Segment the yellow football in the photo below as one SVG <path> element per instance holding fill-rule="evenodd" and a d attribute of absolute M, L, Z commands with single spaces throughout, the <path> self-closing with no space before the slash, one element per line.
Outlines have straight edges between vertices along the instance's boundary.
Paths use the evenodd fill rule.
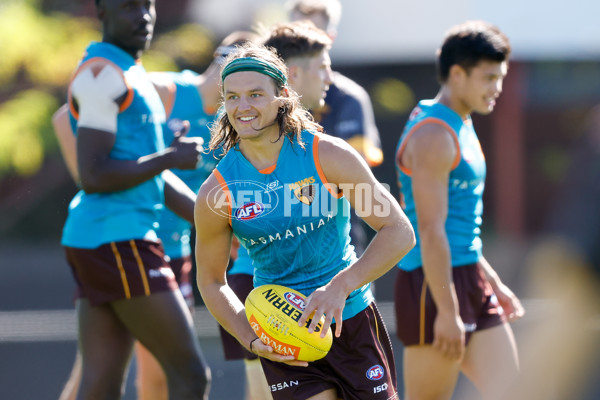
<path fill-rule="evenodd" d="M 268 284 L 253 289 L 247 297 L 245 303 L 246 315 L 250 324 L 262 342 L 272 347 L 276 353 L 287 355 L 293 355 L 296 360 L 307 361 L 315 361 L 326 356 L 331 347 L 333 339 L 330 327 L 324 339 L 320 337 L 325 317 L 322 317 L 313 333 L 308 333 L 308 327 L 313 319 L 309 318 L 304 326 L 299 326 L 298 321 L 304 310 L 306 303 L 306 297 L 297 291 L 280 285 Z"/>

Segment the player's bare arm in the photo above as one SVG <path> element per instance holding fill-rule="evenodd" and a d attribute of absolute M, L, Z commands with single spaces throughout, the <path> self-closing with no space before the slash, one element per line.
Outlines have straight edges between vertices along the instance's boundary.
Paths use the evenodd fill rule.
<path fill-rule="evenodd" d="M 412 182 L 418 223 L 424 274 L 438 311 L 434 327 L 434 339 L 433 346 L 450 359 L 461 359 L 464 353 L 465 343 L 464 325 L 459 315 L 459 307 L 452 277 L 451 254 L 445 227 L 448 210 L 447 194 L 448 190 L 448 177 L 457 156 L 457 148 L 452 136 L 441 124 L 426 124 L 417 130 L 409 139 L 401 161 L 412 173 Z"/>
<path fill-rule="evenodd" d="M 193 224 L 194 222 L 194 210 L 196 194 L 179 177 L 169 170 L 165 170 L 162 174 L 165 184 L 164 193 L 166 206 L 177 215 Z"/>
<path fill-rule="evenodd" d="M 69 117 L 67 104 L 63 104 L 52 116 L 52 122 L 55 134 L 59 143 L 61 153 L 70 175 L 75 182 L 79 181 L 77 162 L 76 145 L 76 140 L 71 127 Z"/>
<path fill-rule="evenodd" d="M 485 258 L 481 257 L 480 262 L 483 270 L 495 293 L 499 303 L 502 307 L 509 322 L 515 321 L 521 318 L 525 315 L 525 310 L 517 296 L 503 283 L 496 272 Z"/>
<path fill-rule="evenodd" d="M 164 106 L 165 110 L 168 116 L 173 106 L 175 95 L 176 90 L 176 86 L 171 77 L 167 73 L 163 72 L 152 72 L 148 74 L 148 75 L 154 86 Z"/>
<path fill-rule="evenodd" d="M 311 313 L 316 311 L 309 330 L 314 329 L 321 315 L 325 314 L 324 332 L 328 329 L 334 317 L 336 321 L 336 336 L 341 335 L 342 323 L 342 313 L 346 299 L 352 291 L 378 278 L 391 269 L 415 244 L 414 232 L 410 223 L 394 198 L 375 178 L 363 158 L 348 144 L 340 139 L 321 134 L 319 142 L 319 159 L 325 176 L 328 182 L 339 188 L 349 201 L 353 208 L 359 203 L 359 216 L 377 232 L 366 251 L 357 262 L 334 277 L 330 283 L 319 289 L 309 296 L 307 306 L 299 322 L 303 324 Z"/>
<path fill-rule="evenodd" d="M 173 168 L 191 169 L 195 168 L 202 145 L 193 140 L 178 136 L 172 145 L 163 152 L 153 154 L 134 160 L 112 160 L 109 155 L 115 143 L 119 108 L 128 91 L 124 78 L 118 68 L 110 64 L 98 65 L 91 63 L 78 72 L 71 85 L 71 93 L 78 106 L 77 157 L 78 170 L 82 187 L 87 193 L 120 191 L 130 188 L 150 179 L 166 169 Z"/>

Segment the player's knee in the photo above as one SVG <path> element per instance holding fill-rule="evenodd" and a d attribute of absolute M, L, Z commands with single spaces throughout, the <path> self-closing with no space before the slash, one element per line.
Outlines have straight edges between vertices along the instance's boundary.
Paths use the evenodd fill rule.
<path fill-rule="evenodd" d="M 159 374 L 155 374 L 151 376 L 142 376 L 139 372 L 136 381 L 136 387 L 138 395 L 138 399 L 141 400 L 156 398 L 157 394 L 162 393 L 164 394 L 163 398 L 167 398 L 168 388 L 167 377 L 163 373 Z"/>
<path fill-rule="evenodd" d="M 207 397 L 210 389 L 211 381 L 211 373 L 209 368 L 202 366 L 203 367 L 191 371 L 192 373 L 188 381 L 192 390 L 194 394 Z"/>
<path fill-rule="evenodd" d="M 208 394 L 210 387 L 212 379 L 211 372 L 210 368 L 202 363 L 197 363 L 193 371 L 194 375 L 191 379 L 195 386 L 196 393 Z"/>
<path fill-rule="evenodd" d="M 86 399 L 115 398 L 113 399 L 122 398 L 125 392 L 125 388 L 122 384 L 122 380 L 114 379 L 103 379 L 100 377 L 96 377 L 96 379 L 83 379 L 80 386 L 78 398 Z"/>
<path fill-rule="evenodd" d="M 178 371 L 168 374 L 169 384 L 176 386 L 169 388 L 177 392 L 184 391 L 190 393 L 192 393 L 197 396 L 200 395 L 202 396 L 208 394 L 211 382 L 211 370 L 200 360 L 191 360 L 187 363 L 181 363 L 179 366 Z"/>

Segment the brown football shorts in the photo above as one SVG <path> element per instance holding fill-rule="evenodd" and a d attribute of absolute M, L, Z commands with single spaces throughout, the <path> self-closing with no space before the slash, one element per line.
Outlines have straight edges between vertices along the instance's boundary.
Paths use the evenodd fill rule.
<path fill-rule="evenodd" d="M 94 249 L 86 249 L 65 247 L 66 256 L 77 285 L 76 298 L 88 298 L 91 305 L 99 305 L 107 302 L 139 296 L 147 296 L 153 293 L 177 290 L 178 286 L 173 272 L 166 260 L 161 243 L 145 240 L 129 240 L 118 242 L 111 242 Z"/>
<path fill-rule="evenodd" d="M 431 344 L 434 338 L 433 328 L 437 312 L 435 304 L 425 281 L 422 266 L 412 271 L 399 270 L 396 277 L 395 288 L 395 307 L 397 336 L 405 346 Z M 499 325 L 505 322 L 505 318 L 494 293 L 479 263 L 452 268 L 453 279 L 459 303 L 460 315 L 465 327 L 465 339 L 467 344 L 473 332 Z"/>
<path fill-rule="evenodd" d="M 331 350 L 323 359 L 308 363 L 308 367 L 297 367 L 261 358 L 261 362 L 274 400 L 284 400 L 305 399 L 329 389 L 336 389 L 338 397 L 347 400 L 389 400 L 398 399 L 396 369 L 392 346 L 386 326 L 374 302 L 353 317 L 343 321 L 342 334 L 338 339 L 334 336 Z M 330 327 L 335 333 L 335 324 Z"/>
<path fill-rule="evenodd" d="M 191 256 L 186 256 L 174 259 L 171 259 L 168 263 L 173 271 L 176 281 L 183 296 L 189 308 L 192 309 L 195 303 L 194 295 L 191 276 L 192 268 L 192 260 Z"/>

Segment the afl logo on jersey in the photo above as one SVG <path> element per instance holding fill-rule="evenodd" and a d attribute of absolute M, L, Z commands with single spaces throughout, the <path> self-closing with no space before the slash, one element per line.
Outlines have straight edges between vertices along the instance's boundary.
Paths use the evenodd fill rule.
<path fill-rule="evenodd" d="M 304 204 L 309 205 L 313 202 L 317 190 L 315 185 L 309 184 L 295 189 L 294 192 L 295 197 Z"/>
<path fill-rule="evenodd" d="M 247 203 L 242 206 L 238 208 L 235 214 L 235 218 L 239 220 L 250 220 L 256 218 L 264 212 L 265 208 L 263 204 L 259 202 L 253 202 L 251 203 Z"/>
<path fill-rule="evenodd" d="M 384 374 L 384 370 L 382 366 L 378 365 L 375 365 L 368 369 L 366 373 L 366 377 L 370 380 L 379 380 L 383 378 Z"/>
<path fill-rule="evenodd" d="M 241 221 L 246 220 L 250 220 L 258 217 L 262 218 L 276 210 L 279 203 L 279 199 L 276 190 L 267 191 L 267 185 L 259 182 L 244 180 L 221 181 L 220 185 L 215 185 L 208 194 L 209 206 L 216 214 L 229 218 Z"/>
<path fill-rule="evenodd" d="M 301 311 L 304 311 L 305 307 L 305 299 L 291 292 L 285 292 L 284 297 L 288 303 L 289 303 Z"/>

